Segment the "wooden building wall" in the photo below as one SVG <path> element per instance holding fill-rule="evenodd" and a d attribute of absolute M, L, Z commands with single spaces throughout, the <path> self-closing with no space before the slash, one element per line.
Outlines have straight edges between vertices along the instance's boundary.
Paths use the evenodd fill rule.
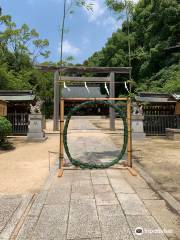
<path fill-rule="evenodd" d="M 0 100 L 0 116 L 7 116 L 7 103 L 3 101 Z"/>
<path fill-rule="evenodd" d="M 157 115 L 155 116 L 164 115 L 173 115 L 175 114 L 176 104 L 177 103 L 153 103 L 149 104 L 143 106 L 143 111 L 144 115 Z"/>
<path fill-rule="evenodd" d="M 180 115 L 180 101 L 176 103 L 176 115 Z"/>

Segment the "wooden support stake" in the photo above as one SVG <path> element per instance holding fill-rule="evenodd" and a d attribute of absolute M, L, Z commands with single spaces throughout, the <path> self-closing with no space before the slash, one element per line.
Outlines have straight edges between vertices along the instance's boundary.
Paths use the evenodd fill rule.
<path fill-rule="evenodd" d="M 113 167 L 110 167 L 110 169 L 115 170 L 128 170 L 131 175 L 134 176 L 138 176 L 138 174 L 136 170 L 132 168 L 124 166 L 115 167 L 111 166 Z M 79 167 L 64 167 L 64 169 L 63 167 L 64 171 L 72 171 L 83 170 Z"/>
<path fill-rule="evenodd" d="M 54 111 L 53 116 L 54 114 L 53 119 L 53 131 L 58 131 L 59 129 L 59 74 L 57 70 L 54 74 Z"/>
<path fill-rule="evenodd" d="M 129 98 L 127 102 L 127 114 L 128 130 L 128 149 L 127 147 L 128 155 L 128 167 L 132 168 L 132 117 L 131 113 L 132 115 L 131 110 L 131 98 Z"/>
<path fill-rule="evenodd" d="M 134 168 L 128 167 L 128 169 L 129 173 L 133 176 L 138 176 L 138 174 L 136 170 Z"/>
<path fill-rule="evenodd" d="M 117 98 L 113 97 L 115 98 L 64 98 L 64 101 L 128 101 L 128 98 L 123 97 L 125 98 Z"/>
<path fill-rule="evenodd" d="M 64 100 L 62 97 L 60 100 L 60 142 L 59 157 L 59 164 L 58 177 L 61 177 L 63 174 L 64 158 L 64 143 L 63 139 L 64 127 Z"/>

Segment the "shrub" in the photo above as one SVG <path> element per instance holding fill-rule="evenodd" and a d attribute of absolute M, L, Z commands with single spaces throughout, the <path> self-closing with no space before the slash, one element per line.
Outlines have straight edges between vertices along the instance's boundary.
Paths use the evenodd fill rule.
<path fill-rule="evenodd" d="M 12 127 L 11 123 L 4 117 L 0 117 L 0 149 L 7 150 L 13 149 L 13 145 L 7 140 L 7 136 L 11 133 Z"/>

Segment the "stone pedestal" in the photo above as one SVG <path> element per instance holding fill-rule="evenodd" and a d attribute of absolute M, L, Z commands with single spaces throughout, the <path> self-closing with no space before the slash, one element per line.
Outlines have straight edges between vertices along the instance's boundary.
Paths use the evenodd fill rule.
<path fill-rule="evenodd" d="M 132 115 L 132 138 L 136 140 L 140 139 L 144 139 L 145 137 L 144 129 L 143 127 L 143 123 L 144 117 L 141 115 Z"/>
<path fill-rule="evenodd" d="M 29 117 L 29 122 L 27 138 L 28 140 L 41 141 L 48 139 L 45 136 L 45 132 L 43 130 L 43 118 L 42 114 L 30 114 Z"/>
<path fill-rule="evenodd" d="M 176 129 L 166 128 L 166 134 L 167 138 L 171 140 L 180 141 L 180 129 Z"/>

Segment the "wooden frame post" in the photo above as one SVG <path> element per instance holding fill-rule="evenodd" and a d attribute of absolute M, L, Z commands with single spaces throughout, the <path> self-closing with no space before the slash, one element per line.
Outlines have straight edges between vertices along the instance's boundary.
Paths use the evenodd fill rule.
<path fill-rule="evenodd" d="M 113 72 L 111 72 L 110 77 L 110 98 L 115 98 L 115 73 Z M 113 108 L 111 106 L 109 109 L 110 125 L 110 129 L 111 131 L 115 131 L 115 112 Z M 113 103 L 114 103 L 113 99 L 112 102 Z"/>
<path fill-rule="evenodd" d="M 64 128 L 64 98 L 60 98 L 60 138 L 59 153 L 59 164 L 58 177 L 61 177 L 63 174 L 64 158 L 64 142 L 63 138 Z"/>
<path fill-rule="evenodd" d="M 54 106 L 53 121 L 53 131 L 58 131 L 59 129 L 59 99 L 60 95 L 59 86 L 59 74 L 57 70 L 54 74 Z"/>
<path fill-rule="evenodd" d="M 127 114 L 128 130 L 128 145 L 127 149 L 128 161 L 128 167 L 132 168 L 132 119 L 131 104 L 131 98 L 128 98 L 127 105 Z"/>
<path fill-rule="evenodd" d="M 112 98 L 106 99 L 108 98 L 103 99 L 99 98 L 98 99 L 94 98 L 75 98 L 76 99 L 75 100 L 86 101 L 84 100 L 90 101 L 95 100 L 93 101 L 100 100 L 107 100 L 111 101 L 120 100 L 127 101 L 127 115 L 128 131 L 128 135 L 127 158 L 127 162 L 128 162 L 127 166 L 121 167 L 116 168 L 119 169 L 127 169 L 133 176 L 137 176 L 137 172 L 132 168 L 132 120 L 131 103 L 131 99 L 130 97 L 128 98 Z M 69 170 L 68 168 L 64 167 L 64 137 L 63 139 L 64 131 L 64 102 L 69 100 L 70 101 L 74 100 L 74 98 L 73 99 L 67 98 L 69 99 L 64 98 L 60 98 L 60 137 L 59 156 L 59 167 L 57 175 L 58 177 L 62 177 L 64 169 L 65 170 Z M 73 170 L 77 170 L 75 169 L 70 169 Z"/>

